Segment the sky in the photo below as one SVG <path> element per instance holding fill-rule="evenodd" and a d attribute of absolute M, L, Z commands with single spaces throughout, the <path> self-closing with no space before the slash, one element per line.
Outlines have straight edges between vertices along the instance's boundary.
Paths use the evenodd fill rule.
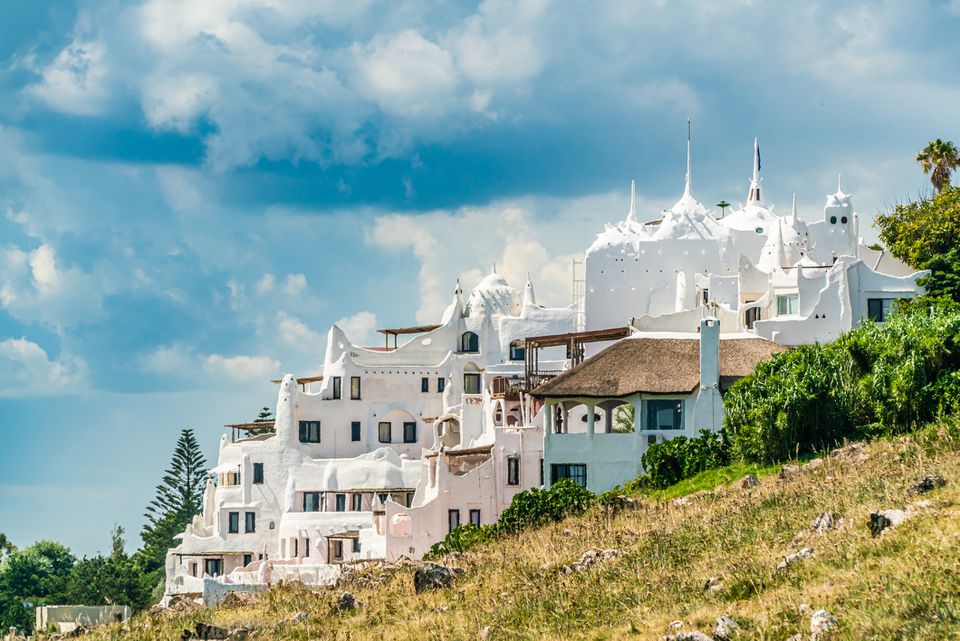
<path fill-rule="evenodd" d="M 682 193 L 688 117 L 693 121 L 693 193 L 707 205 L 745 200 L 754 136 L 760 138 L 766 199 L 785 211 L 796 192 L 801 218 L 816 220 L 841 171 L 869 241 L 874 213 L 930 188 L 913 159 L 918 149 L 936 137 L 956 140 L 960 82 L 960 0 L 761 2 L 492 0 L 469 2 L 430 0 L 0 0 L 0 528 L 20 547 L 42 538 L 60 540 L 81 556 L 109 550 L 110 528 L 122 524 L 134 548 L 144 512 L 182 428 L 194 428 L 212 465 L 223 424 L 251 420 L 277 397 L 272 377 L 314 374 L 322 364 L 327 329 L 337 322 L 357 344 L 379 344 L 376 328 L 436 321 L 459 277 L 469 289 L 493 264 L 517 286 L 531 273 L 541 304 L 570 304 L 571 265 L 605 224 L 626 216 L 630 179 L 636 179 L 640 214 L 653 220 Z"/>

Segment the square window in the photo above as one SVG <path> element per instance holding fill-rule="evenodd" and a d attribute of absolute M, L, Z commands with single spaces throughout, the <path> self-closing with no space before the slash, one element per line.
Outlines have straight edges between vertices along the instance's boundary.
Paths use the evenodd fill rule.
<path fill-rule="evenodd" d="M 256 528 L 256 518 L 254 512 L 245 512 L 245 533 L 254 533 Z"/>
<path fill-rule="evenodd" d="M 303 512 L 317 512 L 321 511 L 321 492 L 303 492 Z"/>
<path fill-rule="evenodd" d="M 521 341 L 514 341 L 510 343 L 510 361 L 525 361 L 525 348 Z"/>
<path fill-rule="evenodd" d="M 868 315 L 869 319 L 875 322 L 885 322 L 893 310 L 896 299 L 886 299 L 874 298 L 868 300 Z"/>
<path fill-rule="evenodd" d="M 253 484 L 264 484 L 264 463 L 253 463 Z"/>
<path fill-rule="evenodd" d="M 361 397 L 361 377 L 357 376 L 353 376 L 351 379 L 351 400 L 359 400 Z"/>
<path fill-rule="evenodd" d="M 520 481 L 520 461 L 518 457 L 512 456 L 507 458 L 507 484 L 512 486 L 519 485 Z"/>
<path fill-rule="evenodd" d="M 299 441 L 305 443 L 320 443 L 320 421 L 299 421 Z"/>
<path fill-rule="evenodd" d="M 391 422 L 379 422 L 378 427 L 378 439 L 380 443 L 391 443 Z"/>
<path fill-rule="evenodd" d="M 359 539 L 360 538 L 354 538 L 352 544 L 352 549 L 353 553 L 357 554 L 360 553 L 361 549 L 361 545 Z"/>
<path fill-rule="evenodd" d="M 331 541 L 331 561 L 343 561 L 343 541 L 338 539 Z"/>
<path fill-rule="evenodd" d="M 439 377 L 437 380 L 437 391 L 441 393 L 444 392 L 446 379 L 443 377 Z"/>
<path fill-rule="evenodd" d="M 351 510 L 357 512 L 362 511 L 362 494 L 351 494 Z"/>
<path fill-rule="evenodd" d="M 646 430 L 680 430 L 683 426 L 682 420 L 683 406 L 683 400 L 679 399 L 655 399 L 644 401 L 646 413 Z"/>
<path fill-rule="evenodd" d="M 460 513 L 459 509 L 449 509 L 448 512 L 448 531 L 452 531 L 457 528 L 460 524 Z"/>
<path fill-rule="evenodd" d="M 587 470 L 585 464 L 553 464 L 551 467 L 551 483 L 555 483 L 560 480 L 565 479 L 570 479 L 575 483 L 583 487 L 587 486 Z"/>
<path fill-rule="evenodd" d="M 470 509 L 469 513 L 469 517 L 470 523 L 476 527 L 480 527 L 481 523 L 481 511 L 478 509 Z"/>
<path fill-rule="evenodd" d="M 219 577 L 222 573 L 222 559 L 204 559 L 204 573 L 212 577 Z"/>
<path fill-rule="evenodd" d="M 799 298 L 798 294 L 789 294 L 785 295 L 777 295 L 777 310 L 778 315 L 795 315 L 799 313 Z"/>
<path fill-rule="evenodd" d="M 228 533 L 239 533 L 239 512 L 228 512 Z"/>
<path fill-rule="evenodd" d="M 463 377 L 464 379 L 464 393 L 475 395 L 481 393 L 481 375 L 478 373 L 464 373 Z"/>
<path fill-rule="evenodd" d="M 356 442 L 361 441 L 361 422 L 357 421 L 353 421 L 351 424 L 351 441 Z"/>
<path fill-rule="evenodd" d="M 242 562 L 243 567 L 245 567 L 252 563 L 253 559 L 253 555 L 251 554 L 244 554 L 243 557 L 243 564 Z"/>
<path fill-rule="evenodd" d="M 417 426 L 416 422 L 403 422 L 403 439 L 404 443 L 417 443 Z"/>
<path fill-rule="evenodd" d="M 339 375 L 332 378 L 332 399 L 341 399 L 342 391 L 342 379 Z"/>
<path fill-rule="evenodd" d="M 346 494 L 339 494 L 339 493 L 335 495 L 335 512 L 342 512 L 346 511 Z"/>
<path fill-rule="evenodd" d="M 429 386 L 430 381 L 429 377 L 421 377 L 421 393 L 428 393 L 430 390 L 430 384 Z"/>

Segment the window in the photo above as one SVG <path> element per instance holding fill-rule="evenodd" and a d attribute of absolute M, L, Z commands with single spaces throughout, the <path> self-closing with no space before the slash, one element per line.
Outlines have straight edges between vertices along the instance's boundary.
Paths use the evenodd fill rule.
<path fill-rule="evenodd" d="M 519 485 L 520 481 L 520 462 L 519 458 L 515 456 L 507 457 L 507 485 Z"/>
<path fill-rule="evenodd" d="M 658 399 L 644 401 L 646 414 L 646 430 L 677 430 L 682 429 L 682 417 L 683 401 L 678 399 Z"/>
<path fill-rule="evenodd" d="M 253 484 L 264 484 L 264 463 L 253 463 Z"/>
<path fill-rule="evenodd" d="M 361 441 L 361 423 L 358 421 L 352 421 L 351 424 L 351 439 L 353 442 L 357 442 Z"/>
<path fill-rule="evenodd" d="M 403 422 L 403 443 L 417 443 L 417 426 L 416 422 Z"/>
<path fill-rule="evenodd" d="M 253 555 L 251 554 L 244 554 L 243 557 L 243 564 L 242 562 L 243 567 L 245 567 L 251 563 L 252 563 L 253 559 Z"/>
<path fill-rule="evenodd" d="M 777 295 L 777 310 L 778 315 L 794 315 L 798 314 L 798 305 L 799 299 L 798 294 Z"/>
<path fill-rule="evenodd" d="M 445 389 L 445 383 L 446 379 L 443 377 L 439 377 L 437 380 L 437 391 L 442 393 Z"/>
<path fill-rule="evenodd" d="M 414 496 L 415 494 L 412 492 L 407 492 L 405 498 L 405 505 L 407 508 L 411 507 L 413 502 Z"/>
<path fill-rule="evenodd" d="M 339 493 L 335 495 L 335 512 L 342 512 L 346 511 L 346 494 Z"/>
<path fill-rule="evenodd" d="M 710 299 L 709 296 L 709 289 L 705 289 L 703 290 L 702 291 L 702 302 L 703 306 L 708 304 Z"/>
<path fill-rule="evenodd" d="M 837 217 L 835 216 L 831 216 L 830 219 L 829 218 L 831 224 L 836 224 L 837 222 Z"/>
<path fill-rule="evenodd" d="M 228 533 L 239 533 L 239 512 L 228 512 Z"/>
<path fill-rule="evenodd" d="M 331 540 L 331 561 L 343 561 L 343 544 L 342 540 Z"/>
<path fill-rule="evenodd" d="M 745 310 L 744 315 L 744 323 L 747 329 L 752 329 L 756 321 L 760 320 L 760 308 L 756 307 L 752 307 Z"/>
<path fill-rule="evenodd" d="M 464 373 L 464 394 L 481 394 L 482 387 L 481 386 L 481 375 L 478 373 Z"/>
<path fill-rule="evenodd" d="M 842 216 L 840 220 L 841 224 L 845 224 L 849 221 L 848 220 L 846 216 Z"/>
<path fill-rule="evenodd" d="M 889 316 L 893 309 L 896 299 L 888 299 L 872 298 L 867 300 L 868 306 L 868 315 L 869 319 L 875 322 L 884 322 Z"/>
<path fill-rule="evenodd" d="M 448 528 L 450 532 L 457 528 L 460 524 L 460 513 L 459 509 L 449 509 L 448 512 Z"/>
<path fill-rule="evenodd" d="M 299 421 L 299 440 L 303 443 L 320 443 L 320 421 Z"/>
<path fill-rule="evenodd" d="M 429 377 L 421 377 L 421 393 L 429 393 L 430 389 L 430 381 Z"/>
<path fill-rule="evenodd" d="M 551 464 L 551 483 L 555 483 L 563 479 L 569 479 L 582 487 L 586 487 L 587 481 L 587 466 L 584 464 Z"/>
<path fill-rule="evenodd" d="M 245 512 L 245 533 L 254 533 L 256 528 L 256 519 L 255 512 Z"/>
<path fill-rule="evenodd" d="M 525 361 L 525 348 L 522 342 L 518 340 L 510 343 L 510 353 L 509 357 L 511 361 Z"/>
<path fill-rule="evenodd" d="M 198 568 L 198 564 L 195 562 L 191 562 L 190 565 L 190 575 L 196 577 L 197 575 Z"/>
<path fill-rule="evenodd" d="M 476 527 L 480 527 L 481 523 L 481 513 L 479 509 L 469 509 L 469 519 L 470 523 Z"/>
<path fill-rule="evenodd" d="M 332 399 L 341 399 L 342 393 L 342 379 L 339 375 L 332 378 Z"/>
<path fill-rule="evenodd" d="M 361 549 L 361 545 L 358 537 L 352 540 L 352 549 L 353 553 L 358 554 L 360 553 Z"/>
<path fill-rule="evenodd" d="M 543 486 L 545 482 L 544 464 L 544 460 L 541 458 L 539 462 L 539 480 L 540 486 Z"/>
<path fill-rule="evenodd" d="M 310 555 L 310 540 L 307 536 L 304 540 L 304 551 L 303 556 L 305 557 L 309 557 Z"/>
<path fill-rule="evenodd" d="M 292 551 L 293 549 L 292 555 L 294 558 L 299 557 L 299 539 L 293 537 L 292 542 Z"/>
<path fill-rule="evenodd" d="M 468 331 L 462 334 L 460 344 L 460 351 L 466 353 L 474 353 L 479 352 L 479 338 L 476 333 Z"/>
<path fill-rule="evenodd" d="M 362 494 L 351 494 L 351 510 L 357 512 L 362 511 Z"/>
<path fill-rule="evenodd" d="M 353 376 L 351 379 L 351 400 L 359 400 L 361 397 L 361 377 L 357 376 Z"/>
<path fill-rule="evenodd" d="M 303 492 L 303 512 L 317 512 L 321 511 L 321 492 Z"/>
<path fill-rule="evenodd" d="M 378 422 L 378 439 L 380 443 L 391 443 L 391 422 Z"/>
<path fill-rule="evenodd" d="M 204 559 L 204 573 L 212 577 L 219 577 L 222 573 L 222 559 Z"/>

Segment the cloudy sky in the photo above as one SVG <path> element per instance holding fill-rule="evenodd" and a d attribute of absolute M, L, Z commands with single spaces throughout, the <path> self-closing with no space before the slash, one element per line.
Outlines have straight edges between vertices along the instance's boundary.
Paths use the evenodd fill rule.
<path fill-rule="evenodd" d="M 338 321 L 356 342 L 376 342 L 375 327 L 435 320 L 459 275 L 469 287 L 494 263 L 514 282 L 532 272 L 542 303 L 569 304 L 570 262 L 604 225 L 627 212 L 630 178 L 636 178 L 640 203 L 651 219 L 681 194 L 687 117 L 694 119 L 694 192 L 706 205 L 744 200 L 754 136 L 760 136 L 767 198 L 785 207 L 797 191 L 802 217 L 817 218 L 839 171 L 863 218 L 925 188 L 912 156 L 931 137 L 960 138 L 956 115 L 960 97 L 960 1 L 844 2 L 696 2 L 496 0 L 481 2 L 378 0 L 0 0 L 0 528 L 20 546 L 42 537 L 64 541 L 82 555 L 108 549 L 111 525 L 123 524 L 135 542 L 143 511 L 182 427 L 193 427 L 211 456 L 224 423 L 248 420 L 276 397 L 269 379 L 285 371 L 308 374 L 321 363 L 327 327 Z"/>

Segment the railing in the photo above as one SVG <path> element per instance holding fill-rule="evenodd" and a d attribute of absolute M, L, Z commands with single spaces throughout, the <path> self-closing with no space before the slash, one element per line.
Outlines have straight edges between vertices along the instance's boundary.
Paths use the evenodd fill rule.
<path fill-rule="evenodd" d="M 536 371 L 527 371 L 524 391 L 530 392 L 543 383 L 562 373 L 564 370 L 536 370 Z"/>
<path fill-rule="evenodd" d="M 514 382 L 502 377 L 493 378 L 492 385 L 492 391 L 491 395 L 493 399 L 519 400 L 521 391 L 518 381 Z"/>

